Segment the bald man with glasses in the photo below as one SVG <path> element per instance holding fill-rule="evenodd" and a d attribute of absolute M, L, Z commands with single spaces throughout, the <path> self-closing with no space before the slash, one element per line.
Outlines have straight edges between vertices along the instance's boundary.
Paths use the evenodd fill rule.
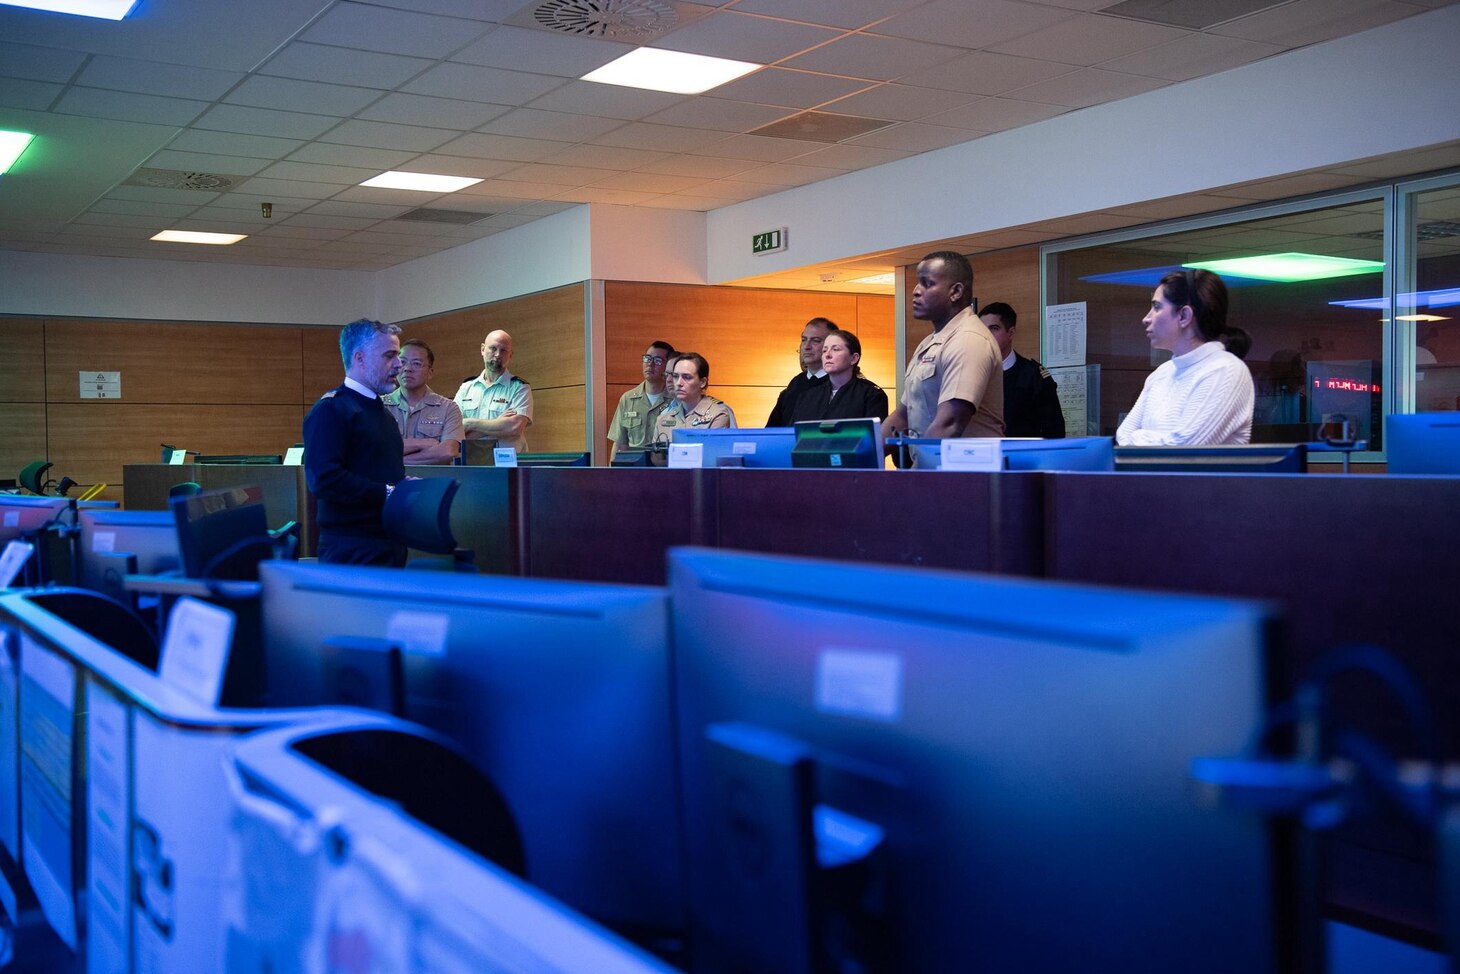
<path fill-rule="evenodd" d="M 675 353 L 670 343 L 660 340 L 652 343 L 641 357 L 643 381 L 621 397 L 610 424 L 607 436 L 611 444 L 610 462 L 620 450 L 641 450 L 653 443 L 657 419 L 667 406 L 674 402 L 673 392 L 666 390 L 666 365 Z"/>

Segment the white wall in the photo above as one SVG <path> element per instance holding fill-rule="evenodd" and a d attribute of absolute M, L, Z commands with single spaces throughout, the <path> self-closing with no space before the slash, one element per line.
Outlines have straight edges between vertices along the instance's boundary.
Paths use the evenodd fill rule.
<path fill-rule="evenodd" d="M 592 279 L 702 284 L 706 281 L 706 220 L 703 212 L 596 204 L 592 204 Z"/>
<path fill-rule="evenodd" d="M 708 279 L 713 283 L 1183 194 L 1460 139 L 1460 6 L 1450 6 L 1360 34 L 1289 53 L 1225 72 L 881 166 L 713 211 L 708 216 Z M 789 225 L 789 251 L 755 257 L 749 252 L 752 233 Z"/>

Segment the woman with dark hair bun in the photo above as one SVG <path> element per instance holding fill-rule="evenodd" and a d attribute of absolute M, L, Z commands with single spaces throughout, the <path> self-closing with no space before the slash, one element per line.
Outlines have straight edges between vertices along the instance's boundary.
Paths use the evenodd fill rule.
<path fill-rule="evenodd" d="M 1153 293 L 1150 311 L 1143 320 L 1151 346 L 1171 351 L 1174 358 L 1158 367 L 1147 379 L 1138 400 L 1115 434 L 1119 445 L 1176 445 L 1187 446 L 1241 444 L 1250 442 L 1255 395 L 1251 373 L 1240 357 L 1250 349 L 1251 341 L 1244 331 L 1226 326 L 1227 290 L 1220 277 L 1203 269 L 1167 273 Z"/>

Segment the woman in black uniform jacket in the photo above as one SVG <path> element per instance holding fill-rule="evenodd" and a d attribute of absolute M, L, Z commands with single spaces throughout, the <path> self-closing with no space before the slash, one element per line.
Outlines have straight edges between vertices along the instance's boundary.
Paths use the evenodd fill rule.
<path fill-rule="evenodd" d="M 806 391 L 797 400 L 791 414 L 791 422 L 871 417 L 885 419 L 889 412 L 888 396 L 879 386 L 862 376 L 858 363 L 861 357 L 861 345 L 856 335 L 844 330 L 829 333 L 822 346 L 822 368 L 826 371 L 828 381 L 819 383 Z"/>

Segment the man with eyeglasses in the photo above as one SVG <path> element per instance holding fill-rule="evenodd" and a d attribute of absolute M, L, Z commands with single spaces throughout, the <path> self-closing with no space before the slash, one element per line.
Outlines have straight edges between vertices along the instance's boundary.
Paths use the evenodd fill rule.
<path fill-rule="evenodd" d="M 675 351 L 668 342 L 660 340 L 652 343 L 641 357 L 643 381 L 621 396 L 609 427 L 607 436 L 611 444 L 610 461 L 621 450 L 641 450 L 653 443 L 656 419 L 673 400 L 673 394 L 666 391 L 665 371 L 667 363 Z"/>
<path fill-rule="evenodd" d="M 829 334 L 840 329 L 832 320 L 817 316 L 806 323 L 801 335 L 799 349 L 800 372 L 794 376 L 779 396 L 775 406 L 766 422 L 766 427 L 790 426 L 795 405 L 802 394 L 826 380 L 826 373 L 821 366 L 822 345 Z"/>
<path fill-rule="evenodd" d="M 405 464 L 452 464 L 459 453 L 465 434 L 462 413 L 454 401 L 436 393 L 428 385 L 434 374 L 434 354 L 426 342 L 411 338 L 402 344 L 399 360 L 401 365 L 400 386 L 382 399 L 395 421 L 403 438 Z"/>

